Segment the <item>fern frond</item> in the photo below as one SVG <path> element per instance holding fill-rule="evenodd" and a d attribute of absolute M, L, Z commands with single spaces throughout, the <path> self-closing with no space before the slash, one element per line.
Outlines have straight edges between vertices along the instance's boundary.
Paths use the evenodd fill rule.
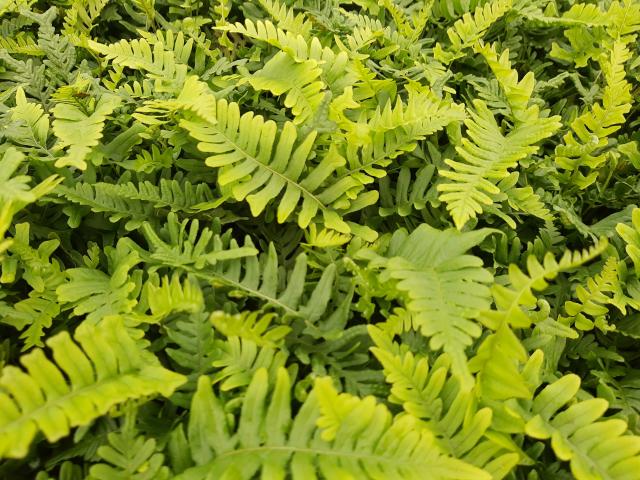
<path fill-rule="evenodd" d="M 20 338 L 24 340 L 23 350 L 28 350 L 35 346 L 40 347 L 44 346 L 41 339 L 44 334 L 44 330 L 52 325 L 53 320 L 60 312 L 60 308 L 55 291 L 66 279 L 59 262 L 50 258 L 58 247 L 60 242 L 54 239 L 41 242 L 37 249 L 30 246 L 29 242 L 30 230 L 28 222 L 15 225 L 15 235 L 8 250 L 9 254 L 2 264 L 2 275 L 0 279 L 4 284 L 15 282 L 17 274 L 10 265 L 21 264 L 22 271 L 19 275 L 31 288 L 27 297 L 12 304 L 0 301 L 0 321 L 22 331 Z"/>
<path fill-rule="evenodd" d="M 100 182 L 90 183 L 77 182 L 73 188 L 62 185 L 57 187 L 56 192 L 68 201 L 78 205 L 89 207 L 92 212 L 107 214 L 110 221 L 115 223 L 123 219 L 128 219 L 125 225 L 125 229 L 132 230 L 139 228 L 151 215 L 157 209 L 167 209 L 171 212 L 179 212 L 189 214 L 215 209 L 222 203 L 220 199 L 216 200 L 213 193 L 207 184 L 201 183 L 194 185 L 187 181 L 181 182 L 176 180 L 160 179 L 157 185 L 147 181 L 136 184 L 132 182 L 121 184 L 113 184 Z"/>
<path fill-rule="evenodd" d="M 381 269 L 381 282 L 395 280 L 393 287 L 404 299 L 407 310 L 412 314 L 412 327 L 430 339 L 430 347 L 434 350 L 442 349 L 452 357 L 454 373 L 459 376 L 466 387 L 473 383 L 467 368 L 465 350 L 481 332 L 480 326 L 472 320 L 490 305 L 490 291 L 486 284 L 492 281 L 492 274 L 482 267 L 482 261 L 477 257 L 465 253 L 471 248 L 481 242 L 492 230 L 484 229 L 463 233 L 451 229 L 439 231 L 423 223 L 409 235 L 402 230 L 395 233 L 391 239 L 389 248 L 383 256 L 375 252 L 365 250 L 358 253 L 358 257 L 368 259 L 370 268 Z"/>
<path fill-rule="evenodd" d="M 23 32 L 21 32 L 13 37 L 0 37 L 0 47 L 11 54 L 26 55 L 35 57 L 44 55 L 44 51 L 40 48 L 32 36 Z"/>
<path fill-rule="evenodd" d="M 3 253 L 11 244 L 11 239 L 5 238 L 6 233 L 10 228 L 14 215 L 27 205 L 34 202 L 51 191 L 61 182 L 62 178 L 55 175 L 51 175 L 34 187 L 30 187 L 31 176 L 23 175 L 14 175 L 26 157 L 14 147 L 9 147 L 3 153 L 0 163 L 0 261 L 3 257 Z"/>
<path fill-rule="evenodd" d="M 128 272 L 141 261 L 139 257 L 124 241 L 119 241 L 115 248 L 111 247 L 104 248 L 110 262 L 109 274 L 97 269 L 84 267 L 66 269 L 70 281 L 56 288 L 57 299 L 59 303 L 73 309 L 73 314 L 78 316 L 87 314 L 85 323 L 99 323 L 106 316 L 130 313 L 137 303 L 137 295 L 141 287 L 141 271 L 137 274 Z"/>
<path fill-rule="evenodd" d="M 148 299 L 149 307 L 153 315 L 160 318 L 165 318 L 170 314 L 176 312 L 184 312 L 196 314 L 203 311 L 204 307 L 204 300 L 202 291 L 196 281 L 192 278 L 186 277 L 182 283 L 179 275 L 174 274 L 170 279 L 166 276 L 161 279 L 158 285 L 150 280 L 145 285 L 146 292 Z"/>
<path fill-rule="evenodd" d="M 67 103 L 58 103 L 52 110 L 54 116 L 53 131 L 59 141 L 56 147 L 59 151 L 69 146 L 64 156 L 58 159 L 55 164 L 59 168 L 70 166 L 83 170 L 87 168 L 87 158 L 94 147 L 98 145 L 103 133 L 104 125 L 107 118 L 121 104 L 122 100 L 119 96 L 105 94 L 99 98 L 89 115 L 77 106 Z"/>
<path fill-rule="evenodd" d="M 308 38 L 313 27 L 312 23 L 304 13 L 295 13 L 293 9 L 287 6 L 285 3 L 278 0 L 257 0 L 260 5 L 276 22 L 278 27 L 295 35 L 300 35 L 305 38 Z"/>
<path fill-rule="evenodd" d="M 401 167 L 395 183 L 395 191 L 391 191 L 391 184 L 389 176 L 385 176 L 379 180 L 380 200 L 380 205 L 379 212 L 381 216 L 385 217 L 395 213 L 403 217 L 407 216 L 416 211 L 423 210 L 426 206 L 429 192 L 435 170 L 435 165 L 432 164 L 419 168 L 412 179 L 412 170 L 406 167 Z"/>
<path fill-rule="evenodd" d="M 109 2 L 108 0 L 74 0 L 66 11 L 64 21 L 64 30 L 67 36 L 73 39 L 79 44 L 83 44 L 90 36 L 95 22 L 99 17 L 103 10 Z"/>
<path fill-rule="evenodd" d="M 268 371 L 260 369 L 255 374 L 248 388 L 237 423 L 233 426 L 226 420 L 221 401 L 211 390 L 210 381 L 202 376 L 192 406 L 192 414 L 189 425 L 189 437 L 193 458 L 197 465 L 177 476 L 175 480 L 210 479 L 233 475 L 246 479 L 259 474 L 281 479 L 288 470 L 295 480 L 321 476 L 336 478 L 347 477 L 381 479 L 392 477 L 410 479 L 422 478 L 426 470 L 433 480 L 451 478 L 475 480 L 487 479 L 491 476 L 463 462 L 444 455 L 435 446 L 431 435 L 418 429 L 415 420 L 408 416 L 394 420 L 384 405 L 377 405 L 373 397 L 361 399 L 336 392 L 329 379 L 317 379 L 313 392 L 296 415 L 292 419 L 289 374 L 283 369 L 277 370 L 274 391 L 269 395 Z"/>
<path fill-rule="evenodd" d="M 586 279 L 586 288 L 582 285 L 577 286 L 575 294 L 577 302 L 572 300 L 565 302 L 564 307 L 566 312 L 569 316 L 566 320 L 570 321 L 580 330 L 591 330 L 595 327 L 605 332 L 616 329 L 608 323 L 606 317 L 609 311 L 608 305 L 614 305 L 622 314 L 626 314 L 626 301 L 619 275 L 619 261 L 614 257 L 609 257 L 598 274 Z"/>
<path fill-rule="evenodd" d="M 87 41 L 88 48 L 102 55 L 106 60 L 111 61 L 116 67 L 126 67 L 144 72 L 156 81 L 156 90 L 163 90 L 162 83 L 167 82 L 169 86 L 164 88 L 171 90 L 184 84 L 188 70 L 186 63 L 189 57 L 193 43 L 192 38 L 182 44 L 177 42 L 173 46 L 176 50 L 167 50 L 162 42 L 153 43 L 153 48 L 146 39 L 142 38 L 131 40 L 123 40 L 110 45 L 104 45 L 92 40 Z"/>
<path fill-rule="evenodd" d="M 533 72 L 529 72 L 520 80 L 518 80 L 518 74 L 515 70 L 511 68 L 511 63 L 509 59 L 509 50 L 506 49 L 498 56 L 497 48 L 495 44 L 489 45 L 476 46 L 475 51 L 483 55 L 494 74 L 506 96 L 507 102 L 511 111 L 511 115 L 516 124 L 525 123 L 537 118 L 537 107 L 529 107 L 530 100 L 535 86 L 535 80 Z"/>
<path fill-rule="evenodd" d="M 493 114 L 482 100 L 474 100 L 474 108 L 471 112 L 471 118 L 465 121 L 468 138 L 464 138 L 456 150 L 464 162 L 446 159 L 445 163 L 450 166 L 452 170 L 443 170 L 439 174 L 454 182 L 442 182 L 437 188 L 440 193 L 439 199 L 447 204 L 457 228 L 461 229 L 470 219 L 474 218 L 494 202 L 492 196 L 499 194 L 500 190 L 496 185 L 496 181 L 509 176 L 509 170 L 517 166 L 520 161 L 539 150 L 534 144 L 552 135 L 561 126 L 557 117 L 541 118 L 516 127 L 505 136 L 498 125 Z"/>
<path fill-rule="evenodd" d="M 241 115 L 238 105 L 222 99 L 217 102 L 216 122 L 204 122 L 200 120 L 184 120 L 179 123 L 199 142 L 198 147 L 203 152 L 213 154 L 206 159 L 207 166 L 219 168 L 218 183 L 224 192 L 231 192 L 236 200 L 247 200 L 254 217 L 262 213 L 268 204 L 280 198 L 277 210 L 277 219 L 280 224 L 289 218 L 300 203 L 301 208 L 298 214 L 298 225 L 305 229 L 320 213 L 326 226 L 343 233 L 349 233 L 350 229 L 333 205 L 341 200 L 344 193 L 334 186 L 322 187 L 338 167 L 344 164 L 344 159 L 331 151 L 312 167 L 307 164 L 312 149 L 316 134 L 312 132 L 299 142 L 297 128 L 290 122 L 285 123 L 279 132 L 275 123 L 251 112 Z"/>
<path fill-rule="evenodd" d="M 238 337 L 253 342 L 259 346 L 276 346 L 281 344 L 283 340 L 292 329 L 284 325 L 273 326 L 271 325 L 276 316 L 274 313 L 261 314 L 258 312 L 243 312 L 239 314 L 232 315 L 221 311 L 211 313 L 210 320 L 215 329 L 227 337 Z"/>
<path fill-rule="evenodd" d="M 430 367 L 427 357 L 411 352 L 392 341 L 391 337 L 376 326 L 369 326 L 369 332 L 376 345 L 371 350 L 382 365 L 387 381 L 391 386 L 390 403 L 401 404 L 406 412 L 424 421 L 426 429 L 433 433 L 442 449 L 447 453 L 481 468 L 489 473 L 497 480 L 503 478 L 515 465 L 519 459 L 519 454 L 505 449 L 505 445 L 490 439 L 492 413 L 490 408 L 480 408 L 475 404 L 474 391 L 462 389 L 456 377 L 450 375 L 451 360 L 447 354 L 440 355 Z"/>
<path fill-rule="evenodd" d="M 280 310 L 288 317 L 304 317 L 310 326 L 315 324 L 326 312 L 333 294 L 333 287 L 336 280 L 336 266 L 332 265 L 325 269 L 310 291 L 305 290 L 307 274 L 307 256 L 303 253 L 297 256 L 288 277 L 283 277 L 274 244 L 270 244 L 266 253 L 259 257 L 249 237 L 241 248 L 231 236 L 231 229 L 221 235 L 214 235 L 209 228 L 199 229 L 199 220 L 179 222 L 173 213 L 169 213 L 167 227 L 157 232 L 148 224 L 143 225 L 142 231 L 150 247 L 149 252 L 132 241 L 125 241 L 145 262 L 157 268 L 169 267 L 178 268 L 210 282 L 215 286 L 230 289 L 235 296 L 254 298 Z"/>
<path fill-rule="evenodd" d="M 599 151 L 607 146 L 609 136 L 620 129 L 625 120 L 625 116 L 631 108 L 631 85 L 626 81 L 624 64 L 630 57 L 630 52 L 622 42 L 615 42 L 606 58 L 601 59 L 601 65 L 607 84 L 603 91 L 602 104 L 596 104 L 572 121 L 571 130 L 563 138 L 564 145 L 558 145 L 555 150 L 555 160 L 559 167 L 568 172 L 570 181 L 583 190 L 597 180 L 598 170 L 608 158 L 607 151 Z M 586 175 L 580 171 L 580 167 L 586 167 L 588 172 Z"/>
<path fill-rule="evenodd" d="M 534 308 L 537 300 L 534 291 L 542 291 L 548 287 L 548 281 L 553 279 L 560 273 L 577 267 L 592 260 L 604 251 L 609 243 L 603 238 L 598 244 L 590 249 L 579 252 L 566 251 L 558 262 L 550 251 L 545 255 L 542 265 L 534 255 L 529 255 L 526 261 L 528 274 L 521 271 L 517 265 L 509 264 L 509 286 L 494 284 L 491 289 L 495 304 L 495 310 L 488 310 L 481 313 L 480 321 L 490 328 L 496 330 L 503 324 L 507 324 L 517 328 L 528 328 L 531 324 L 531 319 L 527 313 L 529 309 Z"/>
<path fill-rule="evenodd" d="M 220 391 L 228 391 L 249 385 L 256 372 L 262 369 L 269 371 L 272 378 L 279 369 L 286 366 L 288 354 L 285 350 L 280 350 L 268 345 L 260 345 L 250 340 L 239 337 L 231 336 L 224 343 L 218 342 L 216 354 L 211 365 L 215 368 L 214 372 L 211 378 L 213 384 L 220 383 Z"/>
<path fill-rule="evenodd" d="M 111 407 L 127 400 L 160 393 L 168 397 L 185 380 L 182 376 L 165 369 L 150 353 L 140 349 L 117 318 L 110 318 L 103 321 L 99 327 L 85 322 L 75 331 L 75 343 L 66 331 L 51 338 L 46 342 L 52 353 L 53 361 L 49 360 L 40 348 L 23 356 L 20 361 L 26 370 L 12 366 L 5 366 L 0 377 L 0 401 L 3 406 L 0 418 L 0 458 L 22 458 L 27 454 L 29 446 L 38 431 L 42 431 L 49 442 L 53 442 L 69 434 L 70 428 L 85 425 L 94 419 L 108 412 Z"/>
<path fill-rule="evenodd" d="M 462 18 L 456 21 L 453 26 L 447 29 L 447 35 L 451 43 L 449 49 L 444 49 L 439 42 L 434 50 L 434 55 L 436 59 L 444 63 L 450 63 L 457 58 L 461 57 L 463 50 L 472 46 L 479 40 L 480 40 L 489 28 L 512 8 L 512 0 L 491 0 L 482 5 L 478 5 L 473 14 L 469 13 L 465 13 Z"/>
<path fill-rule="evenodd" d="M 140 256 L 142 260 L 148 263 L 166 267 L 180 268 L 184 270 L 196 272 L 202 269 L 207 265 L 213 266 L 220 262 L 254 256 L 258 253 L 248 237 L 245 241 L 245 245 L 240 247 L 236 241 L 230 238 L 231 230 L 223 236 L 215 234 L 213 230 L 207 227 L 200 228 L 200 221 L 196 219 L 179 221 L 176 213 L 170 212 L 167 217 L 167 224 L 159 233 L 148 223 L 142 224 L 141 231 L 150 247 L 150 252 L 145 251 L 132 241 L 127 242 Z"/>
<path fill-rule="evenodd" d="M 97 463 L 91 466 L 87 480 L 112 480 L 116 479 L 143 480 L 168 480 L 170 476 L 169 468 L 164 465 L 164 455 L 159 452 L 159 446 L 154 438 L 147 439 L 138 433 L 135 426 L 136 412 L 131 405 L 127 405 L 124 419 L 121 428 L 115 432 L 110 432 L 107 436 L 107 443 L 100 446 L 95 453 L 106 463 Z"/>
<path fill-rule="evenodd" d="M 625 223 L 618 223 L 615 228 L 617 233 L 626 243 L 625 249 L 634 266 L 636 274 L 640 275 L 640 208 L 633 208 L 630 226 Z"/>
<path fill-rule="evenodd" d="M 266 90 L 277 96 L 285 94 L 284 104 L 287 108 L 291 108 L 295 118 L 294 123 L 299 124 L 313 116 L 317 111 L 324 98 L 323 88 L 325 84 L 319 79 L 322 70 L 315 61 L 296 62 L 291 56 L 283 52 L 278 52 L 265 64 L 263 68 L 249 77 L 248 81 L 255 90 Z"/>
<path fill-rule="evenodd" d="M 550 439 L 553 450 L 559 459 L 570 462 L 571 470 L 576 479 L 583 480 L 597 478 L 630 479 L 635 476 L 640 465 L 640 437 L 625 434 L 628 425 L 622 420 L 613 418 L 601 419 L 608 407 L 607 401 L 600 398 L 592 398 L 580 401 L 573 400 L 580 388 L 580 379 L 577 375 L 569 374 L 547 386 L 536 396 L 526 417 L 527 422 L 525 428 L 526 434 L 537 439 Z"/>

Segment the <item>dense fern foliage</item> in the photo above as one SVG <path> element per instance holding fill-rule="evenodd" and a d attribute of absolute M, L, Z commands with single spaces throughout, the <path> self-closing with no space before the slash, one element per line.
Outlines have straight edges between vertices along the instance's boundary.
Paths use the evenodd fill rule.
<path fill-rule="evenodd" d="M 0 479 L 129 480 L 375 479 L 380 480 L 638 480 L 640 474 L 640 189 L 640 0 L 0 0 Z"/>

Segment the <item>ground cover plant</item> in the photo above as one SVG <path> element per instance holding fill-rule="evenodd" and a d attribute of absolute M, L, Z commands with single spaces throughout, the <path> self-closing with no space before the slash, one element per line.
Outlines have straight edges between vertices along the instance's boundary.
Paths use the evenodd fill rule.
<path fill-rule="evenodd" d="M 508 0 L 1 0 L 0 17 L 0 479 L 181 479 L 407 479 L 632 480 L 640 478 L 640 108 L 640 1 Z"/>

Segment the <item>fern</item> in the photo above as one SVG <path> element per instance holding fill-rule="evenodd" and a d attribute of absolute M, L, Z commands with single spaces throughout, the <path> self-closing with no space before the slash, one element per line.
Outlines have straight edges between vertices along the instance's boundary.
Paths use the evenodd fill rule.
<path fill-rule="evenodd" d="M 505 450 L 505 443 L 498 440 L 499 436 L 489 430 L 492 414 L 489 408 L 478 408 L 475 404 L 472 391 L 462 389 L 456 378 L 449 375 L 451 359 L 444 353 L 430 366 L 427 358 L 402 348 L 379 328 L 370 325 L 369 332 L 376 344 L 372 351 L 383 367 L 387 380 L 391 385 L 390 402 L 402 405 L 406 412 L 424 421 L 427 429 L 435 435 L 444 451 L 456 457 L 482 468 L 494 478 L 503 478 L 506 474 L 519 460 L 519 454 L 514 451 Z"/>
<path fill-rule="evenodd" d="M 590 330 L 596 327 L 604 332 L 616 328 L 609 325 L 605 318 L 608 311 L 608 304 L 617 307 L 622 314 L 626 314 L 626 300 L 623 292 L 618 270 L 618 260 L 614 257 L 609 257 L 598 274 L 587 279 L 586 286 L 578 285 L 576 292 L 577 301 L 567 301 L 564 306 L 565 310 L 569 316 L 568 318 L 579 330 Z"/>
<path fill-rule="evenodd" d="M 540 439 L 551 439 L 553 449 L 560 460 L 570 462 L 572 472 L 576 478 L 632 478 L 640 460 L 637 455 L 640 450 L 640 438 L 623 434 L 627 427 L 624 421 L 617 419 L 600 420 L 607 407 L 607 403 L 604 399 L 593 398 L 567 405 L 577 394 L 581 380 L 575 375 L 566 375 L 543 389 L 534 399 L 529 414 L 526 418 L 525 432 L 530 436 Z"/>
<path fill-rule="evenodd" d="M 169 478 L 169 468 L 163 465 L 163 455 L 157 452 L 157 447 L 155 439 L 146 439 L 140 435 L 136 435 L 135 423 L 136 417 L 134 412 L 131 407 L 127 409 L 120 432 L 112 432 L 108 434 L 108 445 L 101 445 L 97 451 L 98 456 L 109 463 L 97 463 L 90 468 L 88 480 L 104 480 L 118 478 L 125 478 L 135 480 L 165 480 Z"/>
<path fill-rule="evenodd" d="M 281 477 L 290 463 L 293 478 L 306 478 L 310 475 L 345 475 L 384 478 L 389 474 L 406 478 L 418 478 L 427 469 L 434 478 L 491 478 L 479 470 L 464 463 L 442 455 L 433 444 L 432 436 L 423 431 L 411 431 L 416 424 L 410 417 L 394 420 L 384 406 L 376 404 L 372 396 L 361 400 L 345 394 L 338 394 L 327 379 L 317 380 L 312 394 L 295 417 L 291 416 L 289 377 L 284 369 L 277 370 L 274 392 L 268 397 L 267 371 L 262 369 L 256 372 L 248 388 L 237 427 L 237 435 L 227 422 L 220 401 L 212 391 L 208 380 L 202 376 L 193 404 L 189 432 L 193 460 L 198 464 L 175 478 L 182 480 L 193 478 L 218 478 L 224 475 L 239 475 L 246 478 L 259 473 Z"/>
<path fill-rule="evenodd" d="M 383 255 L 372 251 L 363 251 L 359 255 L 369 261 L 369 267 L 381 269 L 381 281 L 397 280 L 394 289 L 404 297 L 407 310 L 412 314 L 413 328 L 430 338 L 430 347 L 434 350 L 442 349 L 451 355 L 454 373 L 468 386 L 471 380 L 466 364 L 465 350 L 481 332 L 480 327 L 472 320 L 480 311 L 489 308 L 489 288 L 485 285 L 493 280 L 490 272 L 483 268 L 479 258 L 465 253 L 472 247 L 476 245 L 489 234 L 491 230 L 480 230 L 461 234 L 451 230 L 440 231 L 426 225 L 422 225 L 409 235 L 403 231 L 398 232 L 390 239 L 389 248 Z"/>
<path fill-rule="evenodd" d="M 33 188 L 29 188 L 30 177 L 26 175 L 13 175 L 26 157 L 15 148 L 11 147 L 4 150 L 0 165 L 0 261 L 3 253 L 12 243 L 11 239 L 4 238 L 10 226 L 14 215 L 27 205 L 34 202 L 39 198 L 45 195 L 54 188 L 62 179 L 56 175 L 51 175 Z"/>
<path fill-rule="evenodd" d="M 140 288 L 140 275 L 129 275 L 129 271 L 141 261 L 135 251 L 130 250 L 124 242 L 119 242 L 116 248 L 109 248 L 105 250 L 109 260 L 109 274 L 97 269 L 83 267 L 68 269 L 69 282 L 59 286 L 56 291 L 59 302 L 69 308 L 73 308 L 73 315 L 82 315 L 87 314 L 86 319 L 88 323 L 98 323 L 106 316 L 129 313 L 138 302 L 135 297 Z"/>
<path fill-rule="evenodd" d="M 534 255 L 529 255 L 526 260 L 528 276 L 515 264 L 509 265 L 509 286 L 496 284 L 491 287 L 496 309 L 483 312 L 480 318 L 483 323 L 494 330 L 505 324 L 520 328 L 526 328 L 530 326 L 532 321 L 526 311 L 536 306 L 536 297 L 533 292 L 535 290 L 540 291 L 548 287 L 548 280 L 552 280 L 561 272 L 575 268 L 591 260 L 601 253 L 607 246 L 607 242 L 604 238 L 595 246 L 590 249 L 579 252 L 566 251 L 558 262 L 549 251 L 541 264 Z"/>
<path fill-rule="evenodd" d="M 452 170 L 441 171 L 441 175 L 454 182 L 442 182 L 437 188 L 441 192 L 439 199 L 447 203 L 447 209 L 451 212 L 455 225 L 460 229 L 471 219 L 482 213 L 486 206 L 493 204 L 492 196 L 499 194 L 500 190 L 493 182 L 508 176 L 509 170 L 517 166 L 519 162 L 539 150 L 534 144 L 551 135 L 560 126 L 555 118 L 543 118 L 534 123 L 527 124 L 515 128 L 505 136 L 496 122 L 495 118 L 482 100 L 475 100 L 471 118 L 464 122 L 468 129 L 468 138 L 463 139 L 461 147 L 455 147 L 463 162 L 449 159 L 445 160 Z"/>
<path fill-rule="evenodd" d="M 190 214 L 216 209 L 221 202 L 215 198 L 213 193 L 207 184 L 201 183 L 194 185 L 187 181 L 181 182 L 174 180 L 160 179 L 158 186 L 147 181 L 136 184 L 132 182 L 121 184 L 99 183 L 76 183 L 73 189 L 65 186 L 57 187 L 56 192 L 70 202 L 90 208 L 92 212 L 107 214 L 111 222 L 117 222 L 123 219 L 128 219 L 125 228 L 131 230 L 139 228 L 152 213 L 158 209 L 167 209 L 171 212 Z"/>
<path fill-rule="evenodd" d="M 275 123 L 249 112 L 241 115 L 237 104 L 221 100 L 217 104 L 216 123 L 193 120 L 182 120 L 181 125 L 199 142 L 198 146 L 201 151 L 214 154 L 206 159 L 207 166 L 219 168 L 218 183 L 224 191 L 228 191 L 238 200 L 247 200 L 254 216 L 259 215 L 270 202 L 282 195 L 277 211 L 277 218 L 280 223 L 285 222 L 301 202 L 301 209 L 298 214 L 298 224 L 305 229 L 320 212 L 325 225 L 343 233 L 349 233 L 350 229 L 332 205 L 342 200 L 343 193 L 332 187 L 321 188 L 323 184 L 344 161 L 340 156 L 328 154 L 312 168 L 305 168 L 316 134 L 311 134 L 299 141 L 296 128 L 289 122 L 278 132 Z M 247 176 L 253 173 L 248 181 Z"/>
<path fill-rule="evenodd" d="M 99 328 L 86 323 L 77 330 L 74 343 L 65 331 L 48 340 L 55 364 L 38 349 L 22 357 L 21 362 L 27 371 L 12 366 L 4 368 L 0 379 L 2 390 L 0 398 L 4 406 L 0 430 L 0 456 L 7 458 L 21 458 L 27 454 L 29 446 L 38 431 L 42 431 L 48 441 L 52 442 L 68 434 L 71 427 L 85 425 L 97 417 L 106 413 L 111 407 L 128 399 L 159 393 L 168 396 L 184 381 L 183 377 L 161 367 L 149 353 L 140 349 L 128 335 L 119 321 L 113 318 L 103 322 Z M 32 395 L 25 397 L 23 388 L 28 388 Z"/>
<path fill-rule="evenodd" d="M 511 9 L 512 5 L 512 0 L 493 0 L 477 6 L 473 14 L 469 13 L 465 13 L 462 18 L 454 23 L 453 27 L 447 29 L 447 35 L 451 44 L 448 52 L 443 48 L 441 44 L 437 44 L 433 54 L 436 59 L 445 63 L 449 63 L 462 55 L 463 50 L 473 46 L 485 33 L 491 26 Z"/>
<path fill-rule="evenodd" d="M 276 21 L 279 28 L 292 33 L 296 35 L 300 35 L 307 39 L 313 26 L 311 22 L 304 13 L 296 13 L 284 3 L 277 0 L 259 0 L 260 6 Z"/>
<path fill-rule="evenodd" d="M 634 208 L 632 212 L 632 224 L 628 225 L 624 223 L 618 223 L 616 226 L 616 231 L 625 242 L 626 244 L 625 250 L 629 257 L 633 263 L 636 273 L 640 273 L 640 209 Z"/>
<path fill-rule="evenodd" d="M 569 175 L 569 180 L 580 188 L 585 188 L 594 182 L 598 174 L 598 170 L 607 159 L 607 154 L 597 152 L 607 145 L 609 136 L 617 131 L 624 120 L 624 115 L 630 110 L 630 85 L 625 79 L 624 63 L 628 60 L 630 53 L 622 42 L 616 42 L 612 47 L 609 57 L 601 63 L 607 84 L 603 92 L 602 105 L 598 104 L 594 105 L 591 111 L 587 111 L 575 119 L 571 124 L 572 130 L 563 137 L 564 145 L 557 145 L 555 152 L 555 159 L 559 166 L 567 171 Z M 588 172 L 585 176 L 580 170 L 580 166 L 586 168 Z"/>
<path fill-rule="evenodd" d="M 248 80 L 252 87 L 257 90 L 266 90 L 277 96 L 285 94 L 284 105 L 292 110 L 296 123 L 302 123 L 316 113 L 324 97 L 322 90 L 323 82 L 318 79 L 323 71 L 314 60 L 298 63 L 290 56 L 283 52 L 279 52 L 267 62 L 263 68 L 251 76 Z"/>
<path fill-rule="evenodd" d="M 97 146 L 103 135 L 104 124 L 107 118 L 118 106 L 121 102 L 121 98 L 111 95 L 102 95 L 90 109 L 90 113 L 76 105 L 65 103 L 58 103 L 53 110 L 54 119 L 53 124 L 53 131 L 59 141 L 56 147 L 60 150 L 68 147 L 64 155 L 56 161 L 56 166 L 61 168 L 67 166 L 71 166 L 83 170 L 87 168 L 87 159 L 93 147 Z M 86 127 L 82 129 L 77 128 L 81 124 Z"/>

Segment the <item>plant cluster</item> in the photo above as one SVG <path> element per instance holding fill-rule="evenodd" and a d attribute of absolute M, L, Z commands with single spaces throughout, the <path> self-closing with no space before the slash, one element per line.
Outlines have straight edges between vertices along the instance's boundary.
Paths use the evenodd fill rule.
<path fill-rule="evenodd" d="M 635 480 L 640 476 L 640 207 L 640 43 L 640 0 L 0 0 L 0 478 L 48 480 L 241 480 L 260 479 L 497 480 Z"/>

